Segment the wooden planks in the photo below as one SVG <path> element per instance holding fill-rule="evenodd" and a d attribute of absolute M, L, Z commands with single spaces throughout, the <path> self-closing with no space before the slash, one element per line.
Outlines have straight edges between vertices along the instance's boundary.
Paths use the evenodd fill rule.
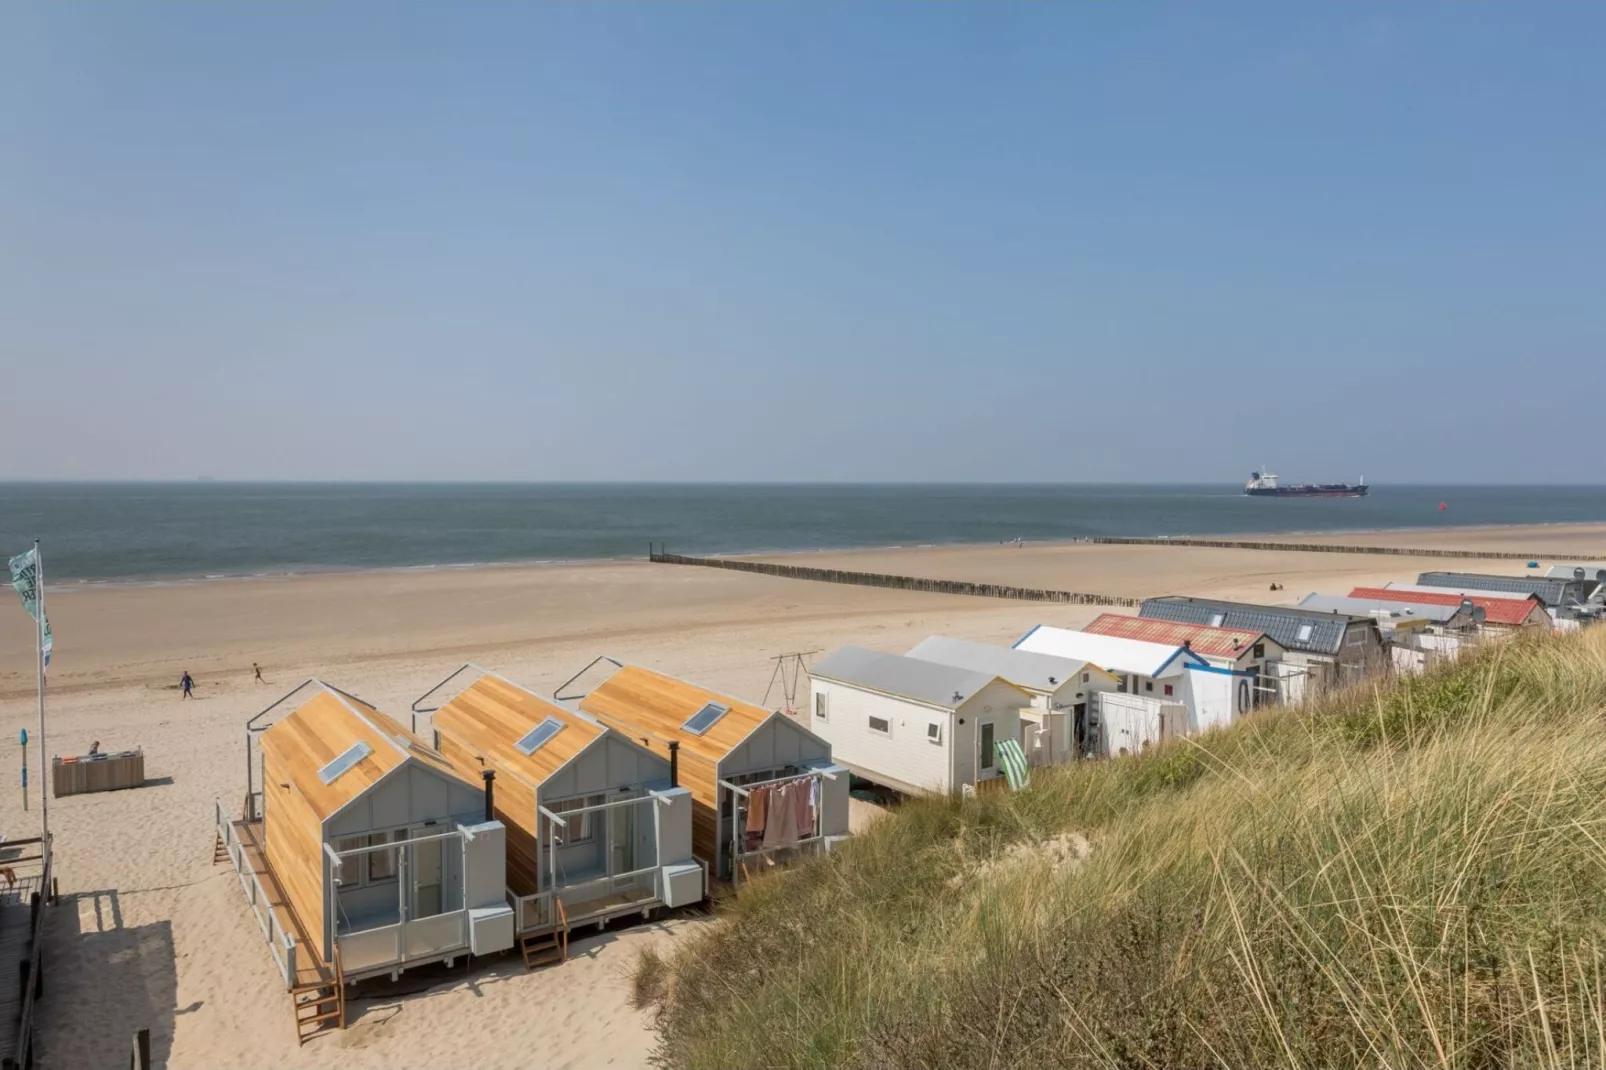
<path fill-rule="evenodd" d="M 325 941 L 333 935 L 325 932 L 325 868 L 322 818 L 311 808 L 284 771 L 282 755 L 263 747 L 263 816 L 258 840 L 270 868 L 290 907 L 316 942 L 318 954 L 324 954 Z"/>
<path fill-rule="evenodd" d="M 536 787 L 605 733 L 605 728 L 497 676 L 486 674 L 434 713 L 432 719 L 443 740 L 450 735 L 476 755 L 496 762 L 496 769 L 508 771 Z M 519 740 L 549 717 L 565 726 L 534 752 L 526 756 L 515 747 Z"/>
<path fill-rule="evenodd" d="M 145 782 L 143 750 L 137 750 L 116 753 L 70 757 L 54 757 L 52 764 L 52 789 L 56 797 L 139 787 Z"/>
<path fill-rule="evenodd" d="M 280 928 L 293 936 L 297 944 L 295 987 L 327 982 L 333 974 L 322 957 L 321 943 L 302 925 L 302 915 L 294 906 L 286 892 L 279 874 L 273 867 L 265 852 L 262 841 L 263 827 L 261 822 L 234 821 L 233 825 L 236 836 L 243 848 L 247 869 L 256 874 L 268 901 L 268 908 L 274 913 Z"/>
<path fill-rule="evenodd" d="M 647 738 L 654 753 L 667 754 L 666 742 L 679 741 L 683 766 L 688 755 L 716 765 L 773 714 L 760 707 L 632 664 L 620 669 L 580 701 L 581 709 L 633 739 Z M 726 706 L 730 710 L 701 735 L 690 734 L 682 727 L 689 718 L 710 702 Z"/>

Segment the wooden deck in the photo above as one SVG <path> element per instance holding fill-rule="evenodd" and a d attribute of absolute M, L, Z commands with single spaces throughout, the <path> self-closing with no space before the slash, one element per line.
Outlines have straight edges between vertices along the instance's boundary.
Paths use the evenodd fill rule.
<path fill-rule="evenodd" d="M 32 913 L 29 900 L 34 893 L 45 894 L 40 876 L 18 876 L 12 887 L 0 887 L 0 1063 L 9 1063 L 16 1058 L 24 993 L 19 981 L 21 963 L 30 959 Z"/>
<path fill-rule="evenodd" d="M 296 976 L 293 987 L 299 988 L 330 983 L 334 976 L 334 970 L 322 960 L 320 945 L 308 936 L 267 861 L 262 844 L 262 825 L 260 821 L 237 820 L 232 823 L 235 834 L 243 850 L 247 867 L 255 873 L 268 900 L 267 904 L 282 929 L 292 935 L 296 941 Z"/>

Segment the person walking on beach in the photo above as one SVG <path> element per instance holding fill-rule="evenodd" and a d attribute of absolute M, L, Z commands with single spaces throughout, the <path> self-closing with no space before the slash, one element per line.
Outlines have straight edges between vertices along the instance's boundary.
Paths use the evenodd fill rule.
<path fill-rule="evenodd" d="M 265 684 L 266 682 L 263 677 L 259 664 L 253 662 L 254 680 L 257 683 Z"/>
<path fill-rule="evenodd" d="M 186 669 L 182 675 L 180 683 L 181 689 L 181 700 L 186 699 L 191 699 L 194 682 L 192 677 Z"/>

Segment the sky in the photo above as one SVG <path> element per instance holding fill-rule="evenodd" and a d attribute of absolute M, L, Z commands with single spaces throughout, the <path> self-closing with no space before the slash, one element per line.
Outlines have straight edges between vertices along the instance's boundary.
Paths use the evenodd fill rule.
<path fill-rule="evenodd" d="M 1606 357 L 1606 4 L 1386 3 L 406 3 L 7 3 L 0 21 L 0 479 L 296 479 L 1175 482 L 1238 480 L 1265 464 L 1289 480 L 1599 482 Z"/>

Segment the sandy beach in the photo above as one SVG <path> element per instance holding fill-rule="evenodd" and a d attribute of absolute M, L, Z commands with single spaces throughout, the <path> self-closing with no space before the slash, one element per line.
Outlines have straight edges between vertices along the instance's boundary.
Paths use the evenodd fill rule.
<path fill-rule="evenodd" d="M 652 1042 L 651 1023 L 630 1005 L 628 976 L 639 948 L 668 947 L 708 920 L 690 917 L 578 939 L 566 966 L 529 973 L 513 957 L 466 972 L 410 975 L 351 1004 L 351 1028 L 297 1049 L 285 993 L 228 865 L 212 865 L 212 800 L 237 808 L 243 789 L 243 721 L 297 683 L 316 674 L 406 719 L 411 700 L 464 661 L 474 660 L 546 694 L 599 653 L 642 663 L 776 707 L 784 700 L 769 685 L 774 655 L 854 644 L 899 652 L 933 632 L 1006 643 L 1040 622 L 1075 627 L 1099 609 L 840 586 L 689 567 L 610 562 L 563 566 L 387 572 L 51 590 L 49 606 L 56 635 L 49 731 L 53 754 L 142 746 L 151 783 L 139 790 L 51 801 L 62 901 L 49 933 L 49 990 L 41 1006 L 40 1067 L 73 1068 L 120 1064 L 134 1029 L 150 1027 L 159 1067 L 632 1067 L 644 1065 Z M 1179 592 L 1294 602 L 1311 590 L 1343 593 L 1357 584 L 1409 579 L 1428 567 L 1522 573 L 1522 562 L 1078 544 L 875 550 L 779 556 L 785 562 L 1136 596 Z M 1606 559 L 1606 524 L 1328 535 L 1313 541 L 1545 552 L 1549 560 Z M 16 607 L 0 615 L 0 730 L 35 727 L 32 624 Z M 37 835 L 38 810 L 23 814 L 14 772 L 0 802 L 0 830 L 11 836 Z M 175 683 L 185 668 L 198 680 L 197 700 L 181 703 Z M 253 683 L 251 662 L 260 662 L 271 685 Z"/>

